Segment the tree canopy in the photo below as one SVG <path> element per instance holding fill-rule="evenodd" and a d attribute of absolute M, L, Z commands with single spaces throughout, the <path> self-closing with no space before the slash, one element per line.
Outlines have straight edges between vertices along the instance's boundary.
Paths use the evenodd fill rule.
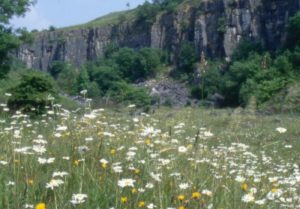
<path fill-rule="evenodd" d="M 21 41 L 22 41 L 20 37 L 16 36 L 16 34 L 14 34 L 12 29 L 9 25 L 9 20 L 14 16 L 20 16 L 25 14 L 25 13 L 34 2 L 33 0 L 0 0 L 0 79 L 2 79 L 6 75 L 10 68 L 10 60 L 9 53 L 11 50 L 17 48 Z"/>

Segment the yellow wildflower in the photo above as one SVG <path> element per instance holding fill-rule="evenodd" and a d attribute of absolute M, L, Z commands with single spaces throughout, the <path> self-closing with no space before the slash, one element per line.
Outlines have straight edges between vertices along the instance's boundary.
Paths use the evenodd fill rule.
<path fill-rule="evenodd" d="M 140 173 L 140 169 L 136 169 L 138 168 L 134 169 L 134 174 L 139 174 Z"/>
<path fill-rule="evenodd" d="M 243 191 L 247 191 L 248 190 L 248 186 L 247 183 L 243 183 L 242 185 L 241 183 L 241 188 Z"/>
<path fill-rule="evenodd" d="M 137 189 L 135 188 L 134 188 L 131 190 L 132 194 L 133 194 L 137 193 Z"/>
<path fill-rule="evenodd" d="M 38 203 L 35 207 L 35 209 L 46 209 L 46 204 L 44 203 Z"/>
<path fill-rule="evenodd" d="M 74 160 L 74 165 L 77 166 L 79 165 L 80 161 L 78 160 Z"/>
<path fill-rule="evenodd" d="M 178 200 L 183 201 L 185 198 L 185 196 L 183 195 L 178 195 L 177 198 Z"/>
<path fill-rule="evenodd" d="M 183 206 L 179 206 L 179 208 L 177 209 L 185 209 L 185 207 Z"/>
<path fill-rule="evenodd" d="M 148 138 L 148 140 L 147 138 L 145 142 L 147 145 L 151 145 L 151 139 Z"/>
<path fill-rule="evenodd" d="M 141 208 L 145 206 L 145 202 L 144 201 L 140 201 L 138 204 L 138 207 Z"/>
<path fill-rule="evenodd" d="M 27 179 L 26 182 L 28 185 L 33 185 L 34 182 L 33 179 Z"/>
<path fill-rule="evenodd" d="M 127 203 L 128 202 L 128 198 L 126 197 L 121 197 L 121 202 L 123 203 Z"/>
<path fill-rule="evenodd" d="M 201 197 L 201 193 L 199 192 L 193 192 L 192 194 L 192 198 L 195 199 L 199 199 Z"/>
<path fill-rule="evenodd" d="M 111 149 L 110 152 L 111 155 L 115 155 L 116 151 L 115 149 Z"/>
<path fill-rule="evenodd" d="M 104 169 L 108 168 L 107 167 L 107 163 L 101 163 L 101 167 Z"/>

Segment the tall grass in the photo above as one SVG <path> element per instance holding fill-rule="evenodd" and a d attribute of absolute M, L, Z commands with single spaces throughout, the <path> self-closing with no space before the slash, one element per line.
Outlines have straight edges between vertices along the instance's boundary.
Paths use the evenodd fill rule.
<path fill-rule="evenodd" d="M 252 111 L 208 110 L 188 108 L 180 109 L 161 108 L 153 114 L 137 113 L 133 106 L 116 111 L 100 109 L 92 110 L 87 107 L 82 115 L 62 109 L 58 107 L 50 111 L 37 121 L 19 112 L 13 115 L 3 112 L 0 122 L 0 198 L 0 208 L 14 209 L 29 208 L 67 209 L 69 208 L 114 209 L 157 208 L 163 209 L 180 208 L 248 209 L 259 208 L 299 208 L 299 184 L 300 180 L 298 151 L 299 147 L 299 118 L 285 115 L 277 116 L 261 116 Z M 288 129 L 277 129 L 279 127 Z"/>

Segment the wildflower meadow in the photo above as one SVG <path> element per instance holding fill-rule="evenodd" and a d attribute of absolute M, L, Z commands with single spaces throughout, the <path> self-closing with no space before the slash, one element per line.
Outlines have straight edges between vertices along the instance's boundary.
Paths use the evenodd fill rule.
<path fill-rule="evenodd" d="M 135 209 L 140 208 L 155 209 L 213 209 L 300 208 L 299 138 L 300 134 L 299 124 L 300 120 L 297 116 L 286 115 L 266 116 L 244 110 L 232 112 L 227 110 L 207 110 L 189 107 L 180 109 L 161 108 L 152 113 L 138 112 L 133 105 L 118 110 L 85 108 L 81 111 L 69 111 L 56 105 L 39 118 L 31 118 L 19 111 L 12 115 L 5 111 L 6 105 L 2 104 L 2 114 L 0 122 L 0 171 L 0 194 L 0 208 L 11 209 L 23 209 L 27 208 L 42 209 Z"/>

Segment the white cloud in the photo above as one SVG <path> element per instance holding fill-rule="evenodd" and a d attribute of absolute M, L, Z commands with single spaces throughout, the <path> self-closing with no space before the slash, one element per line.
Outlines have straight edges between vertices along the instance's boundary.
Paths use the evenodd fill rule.
<path fill-rule="evenodd" d="M 48 29 L 50 25 L 52 25 L 50 21 L 46 19 L 43 15 L 38 12 L 35 7 L 31 7 L 29 12 L 23 17 L 13 17 L 11 21 L 10 22 L 11 24 L 14 28 L 25 27 L 29 30 L 37 29 L 39 30 L 44 29 Z"/>

